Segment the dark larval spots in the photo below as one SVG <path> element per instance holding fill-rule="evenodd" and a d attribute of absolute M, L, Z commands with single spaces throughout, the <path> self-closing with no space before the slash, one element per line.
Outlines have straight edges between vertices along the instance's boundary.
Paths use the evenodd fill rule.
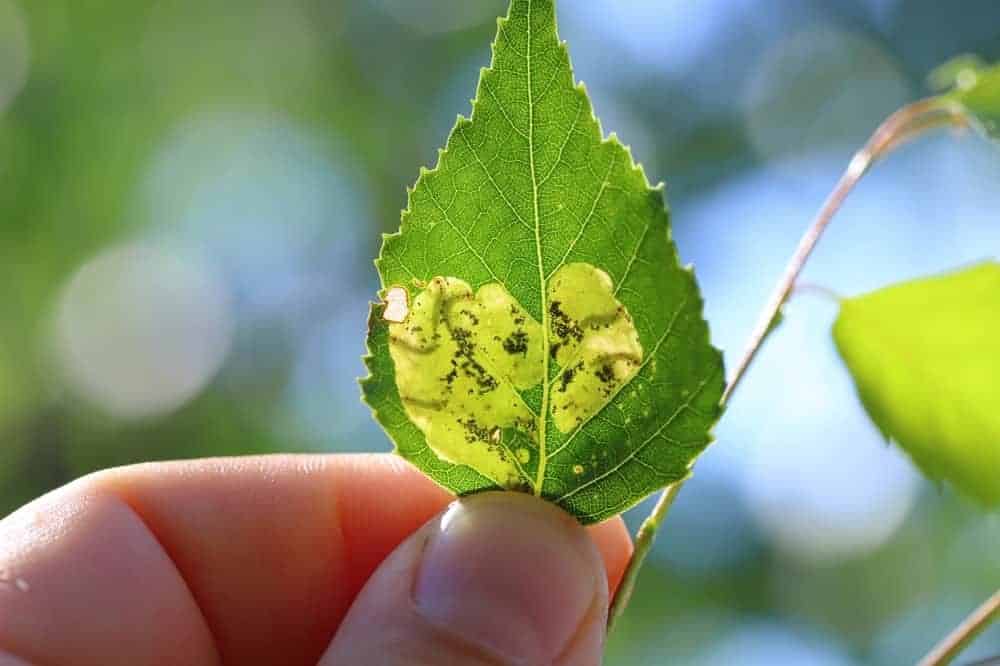
<path fill-rule="evenodd" d="M 565 343 L 570 338 L 578 342 L 582 340 L 584 334 L 578 323 L 561 310 L 561 301 L 552 301 L 549 307 L 549 311 L 551 318 L 551 327 L 557 338 Z"/>
<path fill-rule="evenodd" d="M 514 324 L 520 326 L 524 324 L 526 320 L 522 312 L 518 308 L 517 306 L 512 304 L 510 307 L 510 313 L 512 317 Z"/>
<path fill-rule="evenodd" d="M 473 379 L 478 387 L 480 395 L 497 389 L 498 381 L 475 359 L 475 347 L 473 337 L 467 329 L 456 327 L 450 330 L 457 347 L 453 361 L 456 366 L 467 376 Z"/>
<path fill-rule="evenodd" d="M 519 329 L 506 338 L 503 342 L 503 348 L 507 353 L 512 355 L 519 354 L 526 357 L 528 349 L 528 337 L 525 331 Z"/>
<path fill-rule="evenodd" d="M 451 359 L 452 370 L 442 378 L 448 386 L 450 388 L 454 381 L 457 377 L 457 363 L 455 359 Z"/>
<path fill-rule="evenodd" d="M 470 443 L 481 441 L 481 442 L 490 443 L 491 429 L 479 425 L 475 419 L 464 419 L 458 418 L 458 422 L 463 426 L 466 431 L 466 441 Z"/>
<path fill-rule="evenodd" d="M 610 365 L 605 364 L 595 371 L 595 375 L 603 382 L 606 384 L 612 383 L 615 379 L 614 370 Z"/>
<path fill-rule="evenodd" d="M 573 366 L 565 369 L 560 378 L 560 384 L 559 391 L 565 393 L 569 384 L 571 383 L 578 372 L 584 368 L 584 364 L 581 360 Z"/>
<path fill-rule="evenodd" d="M 566 392 L 567 388 L 569 384 L 572 380 L 576 372 L 575 368 L 571 367 L 563 372 L 560 379 L 560 383 L 559 392 Z"/>

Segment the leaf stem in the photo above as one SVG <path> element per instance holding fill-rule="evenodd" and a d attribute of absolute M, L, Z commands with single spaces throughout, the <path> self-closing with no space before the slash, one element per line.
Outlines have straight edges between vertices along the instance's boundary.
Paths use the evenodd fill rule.
<path fill-rule="evenodd" d="M 652 546 L 659 528 L 676 496 L 686 479 L 682 479 L 666 487 L 662 493 L 653 509 L 640 526 L 636 534 L 633 555 L 620 583 L 609 612 L 608 623 L 608 632 L 610 633 L 619 617 L 622 615 L 632 596 L 641 566 Z"/>
<path fill-rule="evenodd" d="M 994 594 L 979 606 L 942 640 L 919 662 L 918 666 L 944 666 L 948 664 L 980 633 L 994 620 L 1000 617 L 1000 588 Z"/>
<path fill-rule="evenodd" d="M 793 290 L 797 279 L 827 226 L 841 207 L 844 201 L 860 180 L 875 163 L 899 146 L 931 129 L 945 126 L 966 127 L 969 122 L 962 109 L 951 101 L 938 97 L 931 97 L 914 102 L 899 109 L 881 123 L 861 149 L 857 151 L 800 241 L 751 334 L 743 356 L 730 376 L 720 401 L 720 409 L 725 408 L 767 338 L 779 322 L 782 309 Z M 675 497 L 687 478 L 666 486 L 653 509 L 636 533 L 635 548 L 609 612 L 609 632 L 627 607 L 635 586 L 639 571 L 654 542 L 657 533 Z"/>

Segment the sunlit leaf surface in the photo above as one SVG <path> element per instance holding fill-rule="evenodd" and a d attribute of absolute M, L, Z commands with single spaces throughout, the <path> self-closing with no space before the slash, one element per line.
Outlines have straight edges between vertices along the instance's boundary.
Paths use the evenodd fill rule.
<path fill-rule="evenodd" d="M 604 140 L 583 87 L 574 82 L 565 46 L 557 37 L 553 3 L 546 0 L 514 0 L 507 18 L 499 20 L 491 67 L 482 72 L 471 119 L 459 118 L 434 171 L 423 170 L 411 193 L 399 233 L 387 237 L 377 264 L 385 290 L 406 289 L 411 307 L 404 321 L 384 321 L 382 305 L 374 307 L 370 320 L 368 365 L 372 375 L 364 382 L 364 396 L 401 454 L 450 489 L 462 494 L 495 487 L 525 490 L 552 500 L 587 523 L 618 514 L 658 488 L 686 476 L 693 459 L 707 445 L 724 383 L 720 353 L 710 346 L 699 293 L 691 270 L 680 267 L 671 236 L 661 188 L 651 188 L 644 174 L 614 136 Z"/>
<path fill-rule="evenodd" d="M 911 456 L 929 478 L 949 481 L 964 493 L 992 506 L 1000 503 L 1000 303 L 1000 263 L 987 262 L 954 273 L 906 282 L 843 301 L 833 332 L 836 345 L 851 372 L 866 410 L 886 438 L 894 440 Z"/>

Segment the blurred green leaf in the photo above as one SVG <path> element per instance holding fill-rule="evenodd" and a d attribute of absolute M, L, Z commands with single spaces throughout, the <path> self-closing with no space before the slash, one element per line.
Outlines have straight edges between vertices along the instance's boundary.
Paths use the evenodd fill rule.
<path fill-rule="evenodd" d="M 1000 139 L 1000 65 L 988 65 L 975 56 L 964 55 L 951 60 L 936 68 L 930 75 L 931 85 L 938 89 L 949 89 L 942 97 L 959 103 L 979 130 L 993 139 Z"/>
<path fill-rule="evenodd" d="M 616 137 L 603 139 L 584 87 L 574 83 L 566 48 L 558 39 L 552 0 L 513 0 L 508 17 L 499 21 L 491 67 L 482 71 L 471 119 L 459 118 L 434 171 L 422 170 L 397 234 L 386 237 L 377 266 L 396 313 L 375 305 L 369 323 L 369 377 L 363 383 L 364 396 L 401 455 L 458 494 L 499 487 L 523 489 L 554 501 L 584 522 L 596 522 L 625 510 L 655 490 L 687 476 L 692 461 L 704 448 L 718 415 L 723 376 L 721 354 L 710 345 L 694 274 L 678 262 L 661 188 L 653 188 Z"/>
<path fill-rule="evenodd" d="M 929 478 L 951 481 L 960 491 L 992 506 L 1000 502 L 1000 292 L 1000 264 L 991 261 L 952 273 L 909 281 L 843 301 L 833 329 L 834 340 L 853 377 L 862 403 L 882 434 L 904 448 Z"/>

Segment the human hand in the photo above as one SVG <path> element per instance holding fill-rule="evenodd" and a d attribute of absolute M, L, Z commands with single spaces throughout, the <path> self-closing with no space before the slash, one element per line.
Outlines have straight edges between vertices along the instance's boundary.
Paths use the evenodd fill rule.
<path fill-rule="evenodd" d="M 119 664 L 334 664 L 370 666 L 404 664 L 599 664 L 610 588 L 616 586 L 632 549 L 620 518 L 585 530 L 555 506 L 518 493 L 487 493 L 447 505 L 451 497 L 397 457 L 384 455 L 278 456 L 143 464 L 92 474 L 40 498 L 0 521 L 0 666 Z"/>

